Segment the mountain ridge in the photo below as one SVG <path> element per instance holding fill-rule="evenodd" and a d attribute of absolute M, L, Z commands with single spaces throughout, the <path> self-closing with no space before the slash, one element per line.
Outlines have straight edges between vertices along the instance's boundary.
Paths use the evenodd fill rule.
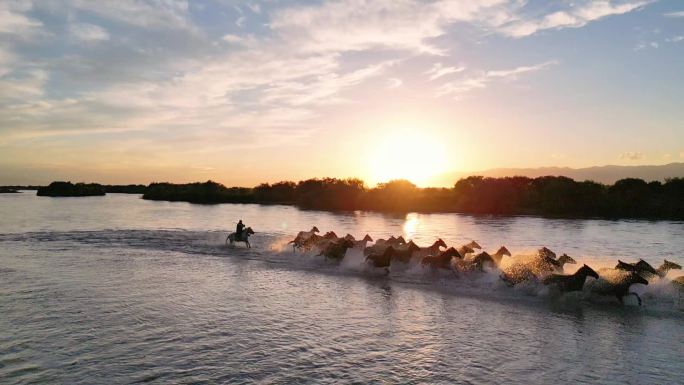
<path fill-rule="evenodd" d="M 527 168 L 496 168 L 472 172 L 454 172 L 442 174 L 438 179 L 445 181 L 451 180 L 455 183 L 459 179 L 474 175 L 488 177 L 501 177 L 524 176 L 533 178 L 547 175 L 568 177 L 578 181 L 590 180 L 606 184 L 612 184 L 618 180 L 626 178 L 638 178 L 647 181 L 663 181 L 667 178 L 684 177 L 684 162 L 674 162 L 669 164 L 659 165 L 650 165 L 628 166 L 614 165 L 594 166 L 582 168 L 560 167 L 555 166 L 549 167 Z"/>

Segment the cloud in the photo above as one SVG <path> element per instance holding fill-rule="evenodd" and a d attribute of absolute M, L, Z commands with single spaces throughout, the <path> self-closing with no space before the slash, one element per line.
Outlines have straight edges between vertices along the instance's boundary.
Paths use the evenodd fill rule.
<path fill-rule="evenodd" d="M 640 152 L 625 152 L 621 154 L 620 155 L 620 159 L 627 160 L 639 160 L 644 158 L 644 154 Z"/>
<path fill-rule="evenodd" d="M 666 17 L 677 18 L 684 17 L 684 11 L 677 11 L 675 12 L 665 13 L 664 16 Z"/>
<path fill-rule="evenodd" d="M 29 2 L 25 2 L 13 0 L 5 0 L 0 3 L 0 34 L 8 34 L 22 37 L 26 37 L 35 33 L 41 29 L 43 25 L 40 21 L 30 17 L 25 14 L 32 9 L 32 4 Z"/>
<path fill-rule="evenodd" d="M 429 75 L 430 80 L 435 80 L 441 77 L 449 74 L 458 73 L 464 71 L 466 68 L 461 66 L 457 67 L 444 67 L 442 63 L 435 63 L 432 68 L 423 74 Z"/>
<path fill-rule="evenodd" d="M 71 34 L 77 39 L 83 41 L 98 41 L 109 40 L 110 37 L 107 31 L 103 28 L 99 26 L 93 24 L 85 23 L 75 23 L 70 25 L 70 30 Z"/>
<path fill-rule="evenodd" d="M 523 19 L 509 23 L 501 27 L 499 31 L 504 34 L 513 37 L 519 38 L 529 36 L 543 30 L 551 29 L 572 28 L 577 28 L 582 27 L 590 22 L 595 21 L 608 16 L 624 14 L 640 9 L 653 2 L 653 0 L 645 0 L 624 2 L 616 4 L 607 0 L 598 0 L 581 3 L 582 5 L 571 8 L 567 10 L 557 11 L 537 19 Z"/>
<path fill-rule="evenodd" d="M 136 1 L 102 0 L 95 1 L 87 0 L 42 0 L 34 2 L 35 7 L 54 13 L 77 11 L 121 24 L 141 28 L 159 30 L 179 29 L 188 30 L 195 30 L 189 19 L 189 6 L 187 0 L 142 0 Z"/>
<path fill-rule="evenodd" d="M 409 51 L 421 54 L 444 55 L 447 51 L 429 42 L 429 39 L 444 35 L 448 25 L 460 21 L 484 20 L 492 11 L 492 7 L 505 4 L 505 0 L 478 0 L 460 1 L 446 0 L 433 2 L 380 0 L 349 0 L 345 1 L 329 2 L 314 6 L 298 6 L 281 10 L 274 15 L 270 24 L 271 29 L 289 41 L 296 41 L 296 46 L 303 52 L 335 52 L 358 51 L 380 48 Z"/>
<path fill-rule="evenodd" d="M 460 45 L 468 36 L 453 32 L 464 24 L 483 35 L 527 36 L 541 30 L 566 26 L 576 27 L 609 13 L 629 12 L 610 2 L 600 2 L 593 8 L 583 2 L 577 7 L 560 6 L 561 11 L 537 18 L 525 15 L 525 1 L 489 0 L 345 0 L 325 2 L 245 2 L 238 6 L 230 0 L 212 2 L 212 7 L 183 0 L 56 0 L 24 1 L 0 0 L 0 76 L 0 142 L 18 147 L 40 142 L 43 148 L 71 148 L 90 141 L 132 152 L 140 148 L 192 151 L 257 146 L 277 146 L 283 143 L 303 143 L 321 129 L 316 122 L 330 105 L 348 103 L 368 87 L 378 91 L 403 86 L 404 68 L 410 67 L 409 59 L 417 58 L 427 65 L 425 74 L 431 81 L 457 79 L 441 86 L 437 93 L 456 95 L 535 72 L 555 62 L 490 71 L 443 64 L 463 60 Z M 201 14 L 221 5 L 225 8 L 211 17 L 226 16 L 220 26 L 207 26 Z M 510 27 L 530 23 L 534 28 L 522 35 L 510 33 Z M 40 43 L 26 39 L 41 34 Z M 61 50 L 67 40 L 69 50 Z M 73 140 L 79 135 L 89 140 Z"/>
<path fill-rule="evenodd" d="M 485 88 L 492 82 L 499 80 L 514 80 L 523 74 L 538 71 L 552 65 L 559 63 L 555 60 L 545 62 L 528 66 L 521 66 L 510 69 L 502 70 L 483 71 L 478 74 L 468 76 L 460 80 L 446 83 L 438 88 L 435 95 L 439 97 L 447 95 L 457 95 L 465 93 L 472 90 Z"/>
<path fill-rule="evenodd" d="M 397 88 L 401 86 L 403 83 L 403 81 L 401 79 L 397 78 L 391 78 L 387 80 L 386 84 L 387 84 L 386 88 L 391 89 Z"/>
<path fill-rule="evenodd" d="M 679 42 L 684 41 L 684 35 L 678 35 L 680 36 L 674 36 L 665 40 L 668 42 Z"/>

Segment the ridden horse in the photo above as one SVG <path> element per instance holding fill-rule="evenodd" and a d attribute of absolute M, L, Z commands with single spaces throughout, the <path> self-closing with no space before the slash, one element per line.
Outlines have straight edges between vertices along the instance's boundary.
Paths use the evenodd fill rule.
<path fill-rule="evenodd" d="M 354 246 L 354 242 L 348 239 L 342 238 L 341 239 L 333 241 L 329 243 L 322 249 L 318 255 L 319 256 L 323 255 L 326 259 L 328 258 L 340 260 L 344 258 L 346 251 Z"/>
<path fill-rule="evenodd" d="M 599 274 L 587 265 L 585 264 L 572 275 L 552 274 L 544 278 L 541 282 L 545 285 L 553 285 L 558 288 L 561 292 L 580 291 L 582 290 L 586 279 L 589 276 L 599 279 Z"/>
<path fill-rule="evenodd" d="M 232 245 L 236 242 L 243 242 L 246 244 L 247 248 L 251 248 L 251 246 L 249 242 L 249 236 L 255 234 L 251 227 L 247 227 L 247 228 L 243 230 L 243 231 L 239 238 L 235 232 L 229 234 L 226 239 L 227 244 L 230 240 L 230 245 Z"/>
<path fill-rule="evenodd" d="M 682 266 L 676 263 L 666 260 L 664 260 L 663 264 L 659 267 L 656 269 L 656 273 L 660 278 L 664 278 L 667 274 L 669 270 L 673 270 L 675 269 L 677 270 L 682 269 Z"/>
<path fill-rule="evenodd" d="M 615 268 L 616 269 L 633 272 L 640 274 L 640 275 L 645 273 L 655 275 L 657 275 L 657 271 L 648 263 L 641 258 L 638 262 L 634 263 L 628 263 L 618 260 L 618 263 Z"/>
<path fill-rule="evenodd" d="M 648 281 L 634 271 L 628 272 L 621 272 L 617 269 L 613 271 L 622 274 L 616 279 L 612 279 L 609 281 L 606 277 L 602 277 L 591 286 L 591 292 L 603 296 L 615 296 L 622 305 L 624 296 L 633 295 L 637 298 L 639 306 L 643 305 L 640 297 L 637 293 L 629 291 L 630 286 L 637 283 L 645 285 L 648 285 Z"/>
<path fill-rule="evenodd" d="M 392 258 L 392 256 L 395 251 L 393 247 L 389 245 L 389 247 L 385 249 L 383 253 L 379 254 L 371 254 L 366 257 L 366 262 L 371 262 L 373 267 L 380 268 L 384 267 L 388 275 L 389 273 L 389 268 Z"/>
<path fill-rule="evenodd" d="M 442 247 L 447 248 L 447 246 L 445 242 L 440 238 L 439 239 L 435 241 L 432 245 L 424 248 L 421 247 L 420 249 L 416 251 L 416 257 L 421 258 L 431 255 L 436 255 L 434 254 L 440 253 L 440 248 Z"/>
<path fill-rule="evenodd" d="M 504 256 L 509 256 L 510 258 L 511 254 L 510 252 L 505 246 L 501 246 L 494 254 L 491 254 L 491 256 L 494 260 L 497 266 L 501 264 L 501 262 Z"/>
<path fill-rule="evenodd" d="M 421 265 L 425 266 L 429 266 L 433 268 L 439 268 L 444 269 L 451 270 L 451 263 L 452 257 L 463 258 L 455 248 L 451 247 L 436 255 L 423 257 L 421 261 Z"/>

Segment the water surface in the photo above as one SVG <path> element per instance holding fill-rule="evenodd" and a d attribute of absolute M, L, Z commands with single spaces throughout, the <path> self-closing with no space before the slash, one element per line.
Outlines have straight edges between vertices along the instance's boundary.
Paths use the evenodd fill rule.
<path fill-rule="evenodd" d="M 288 206 L 224 205 L 210 206 L 140 200 L 139 196 L 114 194 L 89 198 L 44 198 L 25 193 L 0 196 L 0 377 L 2 383 L 256 383 L 642 383 L 678 383 L 684 376 L 684 298 L 665 281 L 633 288 L 644 296 L 644 306 L 578 294 L 557 298 L 536 287 L 510 289 L 500 283 L 495 273 L 467 277 L 427 272 L 413 266 L 393 268 L 388 277 L 366 268 L 359 252 L 353 252 L 339 265 L 309 255 L 292 253 L 284 244 L 295 232 L 317 225 L 320 229 L 375 237 L 402 234 L 426 245 L 438 237 L 455 246 L 474 239 L 491 251 L 505 244 L 515 255 L 528 253 L 543 245 L 596 266 L 611 266 L 617 258 L 632 261 L 641 257 L 657 265 L 665 258 L 683 263 L 684 222 L 557 220 L 526 217 L 478 217 L 450 214 L 392 216 L 361 212 L 342 214 L 300 210 Z M 240 218 L 257 231 L 251 250 L 224 246 L 226 231 Z"/>

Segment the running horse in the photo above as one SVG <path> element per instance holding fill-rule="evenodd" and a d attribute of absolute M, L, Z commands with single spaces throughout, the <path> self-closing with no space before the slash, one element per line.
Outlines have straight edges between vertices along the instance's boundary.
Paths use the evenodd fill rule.
<path fill-rule="evenodd" d="M 586 278 L 590 276 L 599 279 L 599 274 L 586 264 L 585 264 L 572 275 L 552 274 L 544 278 L 541 282 L 545 285 L 552 285 L 558 288 L 561 292 L 580 291 L 583 289 Z"/>
<path fill-rule="evenodd" d="M 252 229 L 251 227 L 248 227 L 244 230 L 239 238 L 235 232 L 229 234 L 226 239 L 226 245 L 230 240 L 230 245 L 232 245 L 236 242 L 243 242 L 246 244 L 247 248 L 251 248 L 251 246 L 249 242 L 249 237 L 255 233 Z"/>

